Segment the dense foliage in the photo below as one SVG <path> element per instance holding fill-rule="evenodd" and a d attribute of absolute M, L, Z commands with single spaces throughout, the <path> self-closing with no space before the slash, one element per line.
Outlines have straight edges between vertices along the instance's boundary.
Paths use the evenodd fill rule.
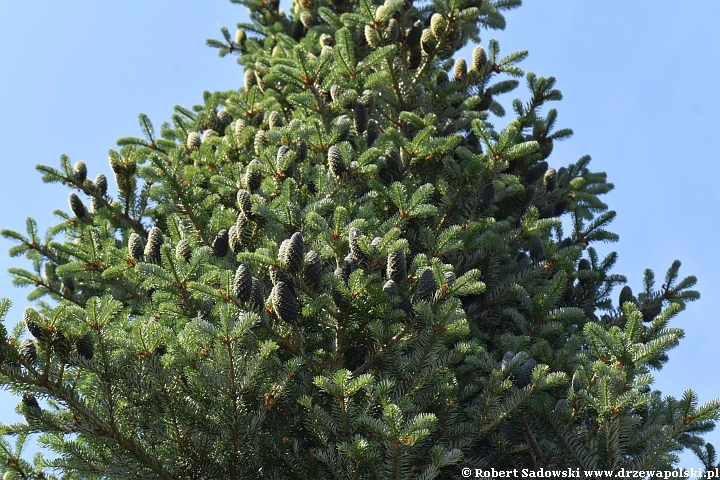
<path fill-rule="evenodd" d="M 480 43 L 480 28 L 505 28 L 502 11 L 519 5 L 517 0 L 388 1 L 296 0 L 287 13 L 274 0 L 244 0 L 253 22 L 239 25 L 234 38 L 223 28 L 224 41 L 208 41 L 223 54 L 238 54 L 246 79 L 240 91 L 205 93 L 203 106 L 179 107 L 157 135 L 146 115 L 139 116 L 144 138 L 121 138 L 109 158 L 117 195 L 102 172 L 91 181 L 85 163 L 62 158 L 60 167 L 38 166 L 44 180 L 70 187 L 69 212 L 57 211 L 62 221 L 41 238 L 31 218 L 26 233 L 1 232 L 18 243 L 9 253 L 29 258 L 31 269 L 12 268 L 16 284 L 31 286 L 34 304 L 10 332 L 2 331 L 0 382 L 17 393 L 26 423 L 2 427 L 6 478 L 418 478 L 459 478 L 461 467 L 605 470 L 660 470 L 672 468 L 682 447 L 694 447 L 710 469 L 716 459 L 698 435 L 713 428 L 720 402 L 701 405 L 691 390 L 678 400 L 651 390 L 651 370 L 660 368 L 684 333 L 668 323 L 696 297 L 694 276 L 678 280 L 679 261 L 672 264 L 659 291 L 650 269 L 637 296 L 625 285 L 614 303 L 609 294 L 626 279 L 610 272 L 617 255 L 599 256 L 591 244 L 618 240 L 606 227 L 616 215 L 598 198 L 612 188 L 604 174 L 589 171 L 589 156 L 556 170 L 547 163 L 555 142 L 572 136 L 570 129 L 554 129 L 558 112 L 545 104 L 562 99 L 554 80 L 520 70 L 525 51 L 502 56 L 497 40 L 474 48 L 469 63 L 457 53 L 470 42 Z M 51 454 L 31 464 L 20 456 L 21 445 L 32 431 Z M 495 126 L 506 113 L 496 98 L 517 88 L 523 76 L 530 94 L 512 102 L 511 119 Z M 573 231 L 564 235 L 562 219 Z"/>

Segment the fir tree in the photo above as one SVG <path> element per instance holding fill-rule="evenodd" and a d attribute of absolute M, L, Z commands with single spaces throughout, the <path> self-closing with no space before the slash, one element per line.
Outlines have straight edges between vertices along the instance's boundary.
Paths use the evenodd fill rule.
<path fill-rule="evenodd" d="M 450 2 L 298 0 L 287 13 L 274 1 L 243 0 L 253 21 L 208 43 L 223 55 L 238 54 L 246 83 L 239 91 L 204 93 L 202 106 L 179 107 L 157 135 L 148 116 L 139 115 L 143 138 L 124 137 L 110 153 L 110 169 L 119 194 L 111 197 L 104 173 L 89 181 L 86 164 L 62 156 L 59 168 L 38 165 L 44 181 L 70 187 L 69 210 L 43 240 L 31 218 L 24 233 L 1 231 L 17 243 L 9 253 L 28 257 L 33 269 L 11 268 L 16 284 L 30 286 L 35 304 L 9 332 L 0 326 L 0 382 L 18 394 L 18 408 L 27 422 L 2 427 L 0 468 L 10 478 L 394 478 L 456 478 L 461 467 L 605 470 L 664 470 L 674 467 L 679 450 L 692 448 L 710 469 L 718 460 L 699 435 L 712 429 L 720 411 L 718 400 L 701 406 L 691 389 L 679 400 L 652 390 L 651 370 L 661 368 L 684 333 L 669 322 L 698 296 L 694 276 L 679 280 L 679 262 L 672 263 L 659 290 L 649 269 L 637 298 L 626 285 L 617 304 L 609 296 L 626 278 L 611 272 L 617 254 L 600 258 L 592 243 L 618 240 L 607 228 L 616 215 L 599 198 L 613 188 L 604 174 L 589 171 L 589 156 L 557 169 L 549 166 L 553 143 L 571 137 L 570 129 L 555 129 L 557 111 L 545 104 L 562 99 L 554 80 L 520 70 L 525 51 L 502 55 L 497 40 L 474 48 L 470 63 L 456 53 L 470 42 L 480 43 L 480 28 L 505 28 L 502 11 L 519 5 L 519 0 L 454 0 Z M 523 76 L 530 94 L 512 102 L 512 119 L 501 129 L 493 124 L 506 113 L 496 98 L 515 89 Z M 29 462 L 20 455 L 28 434 L 39 431 L 52 456 Z M 568 218 L 574 231 L 566 238 L 561 219 Z M 0 303 L 3 318 L 10 303 Z"/>

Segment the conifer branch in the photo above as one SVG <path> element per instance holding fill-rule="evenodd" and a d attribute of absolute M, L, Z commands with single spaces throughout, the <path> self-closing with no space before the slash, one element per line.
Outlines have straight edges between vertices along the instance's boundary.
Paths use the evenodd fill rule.
<path fill-rule="evenodd" d="M 530 445 L 534 453 L 538 463 L 535 464 L 535 468 L 544 468 L 551 462 L 551 457 L 547 457 L 542 451 L 536 440 L 535 436 L 530 429 L 527 419 L 526 415 L 520 415 L 519 418 L 523 431 L 524 435 L 526 439 Z"/>

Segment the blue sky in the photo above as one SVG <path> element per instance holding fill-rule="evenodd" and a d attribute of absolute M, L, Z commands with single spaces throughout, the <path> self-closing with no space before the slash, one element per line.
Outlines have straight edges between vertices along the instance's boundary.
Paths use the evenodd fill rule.
<path fill-rule="evenodd" d="M 703 403 L 720 396 L 720 376 L 715 365 L 720 331 L 716 316 L 720 308 L 720 262 L 711 248 L 720 235 L 720 187 L 720 96 L 717 92 L 720 73 L 720 3 L 707 0 L 695 2 L 570 2 L 533 0 L 506 15 L 508 26 L 504 32 L 483 32 L 482 43 L 497 37 L 503 53 L 526 48 L 531 54 L 520 66 L 541 76 L 555 76 L 565 99 L 553 106 L 559 110 L 558 128 L 571 127 L 576 135 L 557 145 L 548 162 L 557 169 L 587 154 L 592 156 L 591 170 L 605 171 L 616 189 L 603 199 L 619 214 L 610 229 L 620 235 L 619 243 L 595 246 L 602 252 L 617 251 L 620 257 L 614 272 L 626 275 L 635 293 L 640 290 L 644 268 L 654 269 L 659 285 L 673 259 L 682 260 L 680 276 L 697 275 L 701 297 L 673 322 L 687 333 L 663 370 L 655 373 L 657 389 L 678 398 L 686 388 L 694 388 Z M 34 168 L 37 163 L 58 166 L 61 153 L 86 162 L 91 179 L 103 172 L 113 181 L 106 154 L 120 136 L 142 136 L 136 120 L 140 111 L 149 115 L 157 128 L 171 116 L 173 105 L 191 106 L 202 102 L 202 92 L 241 88 L 243 71 L 232 58 L 221 59 L 203 43 L 208 38 L 219 38 L 221 25 L 233 31 L 235 23 L 247 17 L 245 8 L 223 0 L 168 0 L 108 2 L 38 0 L 33 2 L 5 2 L 0 20 L 0 129 L 7 137 L 0 152 L 0 166 L 4 179 L 0 193 L 0 227 L 23 231 L 27 216 L 35 217 L 42 231 L 58 222 L 51 211 L 68 208 L 66 187 L 43 184 Z M 12 287 L 7 267 L 28 265 L 22 260 L 4 254 L 13 244 L 0 239 L 0 296 L 10 297 L 14 303 L 5 325 L 19 322 L 29 292 Z M 0 421 L 7 423 L 19 420 L 13 409 L 19 400 L 0 390 Z M 698 466 L 692 455 L 683 455 L 680 467 Z M 720 448 L 720 431 L 706 437 Z M 527 99 L 523 86 L 508 96 Z"/>

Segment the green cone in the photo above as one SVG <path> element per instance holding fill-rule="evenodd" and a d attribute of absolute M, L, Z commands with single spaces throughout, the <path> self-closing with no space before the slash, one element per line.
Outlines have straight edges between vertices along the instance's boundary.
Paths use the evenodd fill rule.
<path fill-rule="evenodd" d="M 144 250 L 144 255 L 146 263 L 153 263 L 159 265 L 162 263 L 161 254 L 161 249 L 164 239 L 162 232 L 158 227 L 152 227 L 149 233 L 147 243 Z"/>
<path fill-rule="evenodd" d="M 74 193 L 69 193 L 69 205 L 74 215 L 79 219 L 83 219 L 87 217 L 87 212 L 86 208 L 83 203 L 78 196 Z"/>
<path fill-rule="evenodd" d="M 320 286 L 322 279 L 322 264 L 319 255 L 314 250 L 310 250 L 305 256 L 305 278 L 307 282 L 316 288 Z"/>
<path fill-rule="evenodd" d="M 216 235 L 213 241 L 212 246 L 214 255 L 218 257 L 223 257 L 227 255 L 229 248 L 229 235 L 227 229 L 221 229 Z"/>
<path fill-rule="evenodd" d="M 346 165 L 344 161 L 342 153 L 338 147 L 333 145 L 328 148 L 328 162 L 329 168 L 332 174 L 337 178 L 341 178 L 346 173 L 347 169 Z"/>
<path fill-rule="evenodd" d="M 427 268 L 422 273 L 418 281 L 415 293 L 415 301 L 431 301 L 433 298 L 438 286 L 431 268 Z"/>
<path fill-rule="evenodd" d="M 233 295 L 240 301 L 245 302 L 251 299 L 252 291 L 252 276 L 248 267 L 242 264 L 240 264 L 237 269 L 234 277 L 233 286 Z"/>
<path fill-rule="evenodd" d="M 543 179 L 543 183 L 547 191 L 550 192 L 554 190 L 556 186 L 557 182 L 557 171 L 553 168 L 549 168 L 545 173 Z"/>
<path fill-rule="evenodd" d="M 537 365 L 537 360 L 530 358 L 524 362 L 520 368 L 519 368 L 515 378 L 515 385 L 519 388 L 523 388 L 530 384 L 532 380 L 532 373 L 534 369 Z"/>
<path fill-rule="evenodd" d="M 75 163 L 73 171 L 74 176 L 76 180 L 79 184 L 83 184 L 87 177 L 87 168 L 85 163 L 81 160 Z"/>
<path fill-rule="evenodd" d="M 456 81 L 460 82 L 464 81 L 467 77 L 467 64 L 464 58 L 458 58 L 455 63 L 453 71 L 454 77 Z"/>
<path fill-rule="evenodd" d="M 185 262 L 189 262 L 191 258 L 192 252 L 191 247 L 189 243 L 186 239 L 182 239 L 176 244 L 175 253 L 176 258 L 184 260 Z"/>
<path fill-rule="evenodd" d="M 392 280 L 398 284 L 402 284 L 407 276 L 407 265 L 405 253 L 403 250 L 399 250 L 388 254 L 387 263 L 387 278 Z"/>
<path fill-rule="evenodd" d="M 301 321 L 296 300 L 295 300 L 292 288 L 284 282 L 280 281 L 274 285 L 270 296 L 274 311 L 279 318 L 283 321 L 297 326 Z"/>
<path fill-rule="evenodd" d="M 250 303 L 253 309 L 257 311 L 264 309 L 265 300 L 263 294 L 263 290 L 262 283 L 256 278 L 252 276 L 252 285 L 250 299 Z"/>
<path fill-rule="evenodd" d="M 107 193 L 108 185 L 108 181 L 106 176 L 102 173 L 97 175 L 94 182 L 95 186 L 104 197 Z"/>
<path fill-rule="evenodd" d="M 128 250 L 132 258 L 138 261 L 144 261 L 145 257 L 144 255 L 145 245 L 140 235 L 133 231 L 130 235 L 128 243 Z"/>
<path fill-rule="evenodd" d="M 187 147 L 192 149 L 196 149 L 200 148 L 201 144 L 201 139 L 199 134 L 198 133 L 193 131 L 188 134 L 187 141 Z"/>
<path fill-rule="evenodd" d="M 237 203 L 240 210 L 246 217 L 250 216 L 252 212 L 252 205 L 251 194 L 247 190 L 243 189 L 239 189 L 236 196 Z"/>
<path fill-rule="evenodd" d="M 32 339 L 26 338 L 21 343 L 18 351 L 20 356 L 26 363 L 32 365 L 36 363 L 37 357 L 37 351 L 35 343 Z"/>
<path fill-rule="evenodd" d="M 368 260 L 368 256 L 362 250 L 359 243 L 358 239 L 362 236 L 362 232 L 358 228 L 352 227 L 349 231 L 348 237 L 349 241 L 350 252 L 354 259 L 358 264 L 366 262 Z"/>
<path fill-rule="evenodd" d="M 482 46 L 477 46 L 473 48 L 472 57 L 472 65 L 475 69 L 480 70 L 484 67 L 487 61 L 487 57 L 485 52 Z"/>
<path fill-rule="evenodd" d="M 80 357 L 86 360 L 91 360 L 94 355 L 94 344 L 92 336 L 90 332 L 88 332 L 79 339 L 76 345 L 77 352 Z"/>
<path fill-rule="evenodd" d="M 286 267 L 290 272 L 295 273 L 299 272 L 302 267 L 305 254 L 305 250 L 303 238 L 299 232 L 295 232 L 285 244 L 285 248 L 281 248 L 279 255 L 280 260 L 284 263 Z"/>
<path fill-rule="evenodd" d="M 368 117 L 366 108 L 363 103 L 358 102 L 355 105 L 353 110 L 354 114 L 354 123 L 355 129 L 358 133 L 362 134 L 367 129 L 368 123 Z"/>
<path fill-rule="evenodd" d="M 627 285 L 625 285 L 622 289 L 619 296 L 619 307 L 622 308 L 625 303 L 628 302 L 633 302 L 633 296 L 631 287 Z"/>

